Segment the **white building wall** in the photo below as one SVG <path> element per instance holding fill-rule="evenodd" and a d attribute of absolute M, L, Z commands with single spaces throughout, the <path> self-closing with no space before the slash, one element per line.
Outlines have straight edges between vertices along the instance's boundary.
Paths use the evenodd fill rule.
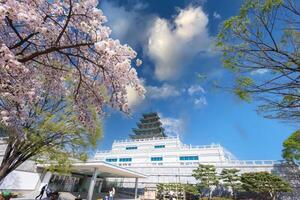
<path fill-rule="evenodd" d="M 154 186 L 158 183 L 196 183 L 195 179 L 192 176 L 193 170 L 197 168 L 199 164 L 211 164 L 216 166 L 218 174 L 225 168 L 235 168 L 241 170 L 240 173 L 248 172 L 267 171 L 272 171 L 273 165 L 277 162 L 271 161 L 242 161 L 238 160 L 228 151 L 220 145 L 216 145 L 192 146 L 183 144 L 178 137 L 173 138 L 156 138 L 132 140 L 113 141 L 112 150 L 106 151 L 100 151 L 96 153 L 94 159 L 104 161 L 112 158 L 117 159 L 117 162 L 109 162 L 113 164 L 120 166 L 148 175 L 148 178 L 140 180 L 141 186 Z M 129 179 L 111 179 L 109 180 L 121 183 L 125 186 L 134 186 L 133 181 Z M 198 156 L 199 160 L 180 160 L 180 156 Z M 118 158 L 131 158 L 131 162 L 120 162 Z M 151 157 L 162 157 L 163 161 L 151 161 Z M 165 148 L 154 149 L 155 145 L 164 145 Z M 126 147 L 136 147 L 138 149 L 126 150 Z"/>

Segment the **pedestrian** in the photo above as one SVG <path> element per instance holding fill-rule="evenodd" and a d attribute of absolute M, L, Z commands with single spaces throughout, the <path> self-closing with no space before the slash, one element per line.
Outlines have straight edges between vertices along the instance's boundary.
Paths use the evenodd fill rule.
<path fill-rule="evenodd" d="M 115 189 L 116 188 L 112 187 L 109 192 L 109 200 L 113 200 L 115 193 Z"/>
<path fill-rule="evenodd" d="M 47 184 L 45 184 L 41 189 L 40 194 L 39 195 L 34 198 L 37 199 L 41 200 L 47 187 Z"/>

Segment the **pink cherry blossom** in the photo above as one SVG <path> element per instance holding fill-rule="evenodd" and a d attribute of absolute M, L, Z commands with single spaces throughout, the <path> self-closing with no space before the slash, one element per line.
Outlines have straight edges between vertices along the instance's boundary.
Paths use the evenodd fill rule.
<path fill-rule="evenodd" d="M 49 1 L 45 0 L 5 0 L 0 2 L 0 123 L 21 131 L 24 126 L 34 123 L 32 111 L 37 105 L 41 106 L 49 102 L 47 98 L 51 97 L 51 103 L 62 99 L 71 98 L 73 103 L 73 111 L 77 113 L 79 119 L 83 125 L 93 129 L 91 107 L 95 108 L 99 115 L 103 114 L 106 106 L 118 109 L 126 113 L 129 111 L 126 89 L 128 85 L 135 88 L 139 94 L 143 95 L 145 91 L 132 64 L 132 60 L 136 59 L 136 53 L 129 45 L 123 45 L 117 40 L 110 38 L 111 29 L 103 24 L 108 20 L 97 6 L 99 1 L 93 0 L 68 0 L 64 1 L 58 0 Z M 142 65 L 141 61 L 137 58 L 136 66 Z"/>

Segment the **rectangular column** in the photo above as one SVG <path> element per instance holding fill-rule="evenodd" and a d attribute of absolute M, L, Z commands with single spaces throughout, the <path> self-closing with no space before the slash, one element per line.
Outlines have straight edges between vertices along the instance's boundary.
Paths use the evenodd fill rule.
<path fill-rule="evenodd" d="M 95 185 L 98 173 L 98 172 L 97 168 L 94 168 L 93 177 L 92 175 L 91 181 L 89 187 L 89 188 L 87 196 L 87 200 L 92 200 L 93 196 L 94 190 Z"/>
<path fill-rule="evenodd" d="M 135 178 L 135 199 L 139 198 L 138 197 L 138 178 Z"/>

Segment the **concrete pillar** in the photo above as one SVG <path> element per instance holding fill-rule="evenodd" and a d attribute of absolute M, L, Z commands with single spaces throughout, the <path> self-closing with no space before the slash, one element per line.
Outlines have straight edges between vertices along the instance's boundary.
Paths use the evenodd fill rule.
<path fill-rule="evenodd" d="M 39 186 L 35 189 L 34 196 L 34 197 L 38 195 L 40 192 L 43 186 L 48 185 L 50 180 L 52 176 L 52 173 L 46 170 L 44 170 L 43 174 L 42 172 L 40 183 L 38 184 Z M 42 198 L 45 197 L 46 197 L 46 193 L 45 191 L 42 197 Z"/>
<path fill-rule="evenodd" d="M 45 171 L 42 178 L 39 189 L 39 192 L 43 186 L 47 184 L 49 184 L 49 182 L 52 176 L 52 173 L 48 171 Z"/>
<path fill-rule="evenodd" d="M 88 192 L 87 196 L 87 200 L 92 200 L 94 191 L 95 184 L 97 179 L 98 172 L 97 168 L 95 168 L 93 174 L 92 178 L 91 179 Z"/>
<path fill-rule="evenodd" d="M 138 178 L 135 178 L 135 199 L 139 198 L 138 197 Z"/>

